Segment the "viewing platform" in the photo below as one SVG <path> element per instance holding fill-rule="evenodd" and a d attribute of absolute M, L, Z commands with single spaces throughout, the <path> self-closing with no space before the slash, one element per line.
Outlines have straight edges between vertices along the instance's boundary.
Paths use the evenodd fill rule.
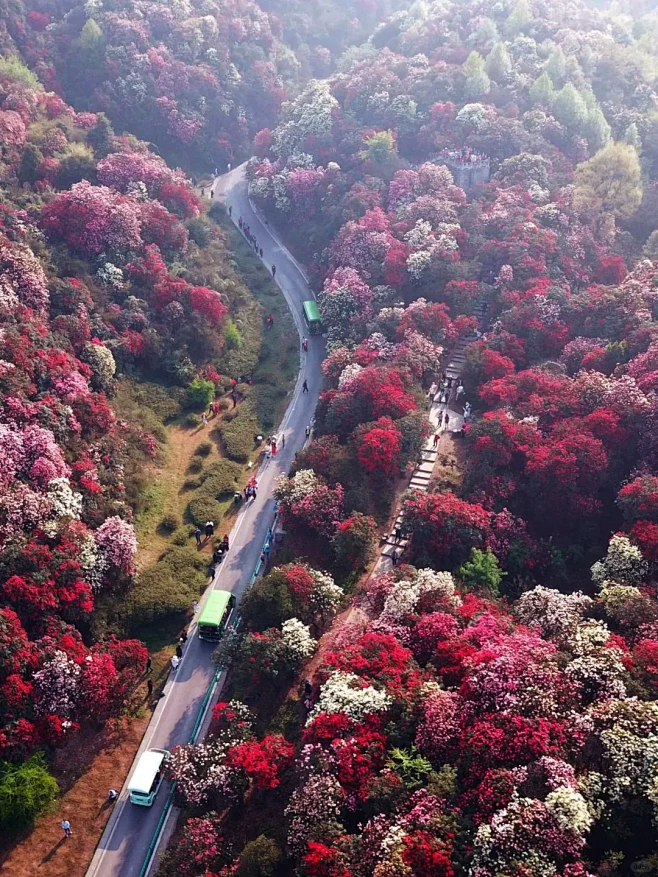
<path fill-rule="evenodd" d="M 478 184 L 488 182 L 490 175 L 490 157 L 479 153 L 467 149 L 456 151 L 447 151 L 438 156 L 434 161 L 444 163 L 452 173 L 455 184 L 466 191 L 471 190 Z"/>

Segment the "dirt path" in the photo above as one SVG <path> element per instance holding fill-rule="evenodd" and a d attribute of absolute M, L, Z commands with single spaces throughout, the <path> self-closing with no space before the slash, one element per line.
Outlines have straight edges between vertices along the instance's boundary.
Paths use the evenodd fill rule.
<path fill-rule="evenodd" d="M 0 867 L 3 877 L 68 877 L 83 874 L 92 859 L 100 834 L 110 815 L 112 808 L 107 799 L 108 790 L 113 787 L 120 787 L 128 771 L 150 718 L 150 712 L 141 718 L 132 720 L 94 757 L 89 768 L 56 803 L 52 811 L 39 819 L 32 832 L 12 849 Z M 64 839 L 60 823 L 65 817 L 70 821 L 73 833 L 70 839 Z"/>

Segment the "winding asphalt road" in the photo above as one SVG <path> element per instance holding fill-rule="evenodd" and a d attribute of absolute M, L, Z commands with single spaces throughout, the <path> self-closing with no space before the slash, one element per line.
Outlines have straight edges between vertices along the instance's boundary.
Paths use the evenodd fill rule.
<path fill-rule="evenodd" d="M 233 592 L 238 602 L 248 586 L 273 519 L 274 505 L 271 495 L 274 484 L 279 475 L 288 471 L 295 453 L 306 442 L 305 430 L 313 417 L 321 387 L 321 364 L 325 354 L 323 338 L 309 338 L 309 353 L 300 352 L 300 370 L 297 383 L 279 432 L 279 453 L 258 470 L 258 496 L 241 510 L 230 536 L 230 550 L 205 594 L 215 587 Z M 213 646 L 197 639 L 195 618 L 189 629 L 189 636 L 181 662 L 176 672 L 171 674 L 145 735 L 137 757 L 147 748 L 170 749 L 176 745 L 189 742 L 215 671 L 211 658 Z M 87 877 L 139 877 L 168 799 L 167 783 L 163 784 L 152 808 L 145 808 L 130 804 L 125 783 L 87 872 Z M 213 182 L 214 197 L 232 207 L 232 217 L 236 225 L 241 215 L 258 239 L 266 266 L 276 265 L 276 281 L 286 298 L 301 338 L 305 333 L 302 315 L 302 302 L 313 297 L 302 270 L 271 230 L 254 211 L 249 201 L 243 165 Z M 224 681 L 223 673 L 209 702 L 215 703 Z M 170 832 L 173 819 L 168 817 L 164 822 L 163 838 Z M 304 379 L 308 382 L 308 392 L 301 391 Z M 281 436 L 285 436 L 285 446 L 282 450 Z M 199 737 L 205 732 L 203 721 Z"/>

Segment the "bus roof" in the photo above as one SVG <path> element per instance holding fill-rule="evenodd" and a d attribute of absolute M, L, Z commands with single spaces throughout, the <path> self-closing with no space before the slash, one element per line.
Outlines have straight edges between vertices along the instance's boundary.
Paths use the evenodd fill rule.
<path fill-rule="evenodd" d="M 304 301 L 303 306 L 306 318 L 310 322 L 319 322 L 321 318 L 317 303 L 313 300 L 307 300 L 309 301 Z"/>
<path fill-rule="evenodd" d="M 140 793 L 148 795 L 151 790 L 154 780 L 163 761 L 168 754 L 166 750 L 151 749 L 144 752 L 139 759 L 128 784 L 128 791 Z"/>
<path fill-rule="evenodd" d="M 222 590 L 213 590 L 209 595 L 198 622 L 199 626 L 208 625 L 219 625 L 223 618 L 227 607 L 232 597 L 230 592 Z"/>

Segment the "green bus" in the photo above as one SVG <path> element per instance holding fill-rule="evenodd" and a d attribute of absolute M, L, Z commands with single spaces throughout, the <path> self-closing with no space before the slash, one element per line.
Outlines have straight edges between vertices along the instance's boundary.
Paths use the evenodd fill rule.
<path fill-rule="evenodd" d="M 323 330 L 320 313 L 316 301 L 312 300 L 308 300 L 303 302 L 303 312 L 305 321 L 310 335 L 321 335 Z"/>
<path fill-rule="evenodd" d="M 235 598 L 230 592 L 219 590 L 213 590 L 209 595 L 198 622 L 199 639 L 218 642 L 235 605 Z"/>

